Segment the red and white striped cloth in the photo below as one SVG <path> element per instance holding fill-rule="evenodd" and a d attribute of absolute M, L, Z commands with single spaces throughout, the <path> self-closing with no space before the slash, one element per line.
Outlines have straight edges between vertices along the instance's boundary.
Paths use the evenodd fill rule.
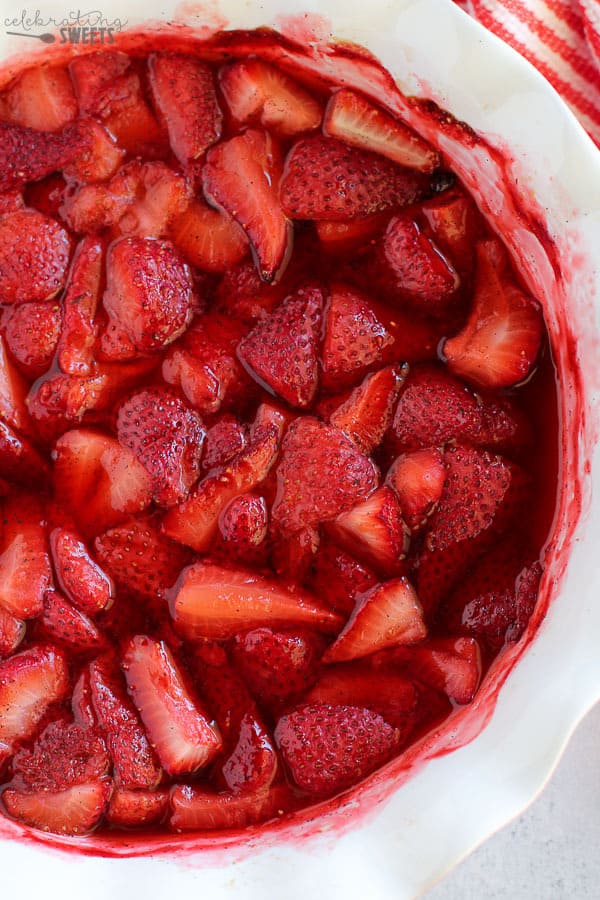
<path fill-rule="evenodd" d="M 509 44 L 533 64 L 551 83 L 569 105 L 595 142 L 600 146 L 600 0 L 457 0 L 458 4 L 487 28 Z"/>

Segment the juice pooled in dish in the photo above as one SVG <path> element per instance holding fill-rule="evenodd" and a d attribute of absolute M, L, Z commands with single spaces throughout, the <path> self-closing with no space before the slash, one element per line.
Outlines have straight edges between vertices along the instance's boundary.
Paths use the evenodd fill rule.
<path fill-rule="evenodd" d="M 503 246 L 433 147 L 366 96 L 342 86 L 322 88 L 253 55 L 209 63 L 197 52 L 156 52 L 144 57 L 106 49 L 22 72 L 0 92 L 0 786 L 1 812 L 20 823 L 69 836 L 110 829 L 183 831 L 237 828 L 281 817 L 352 788 L 474 697 L 484 671 L 504 646 L 522 636 L 536 602 L 557 477 L 552 468 L 554 383 L 541 307 L 519 282 Z"/>

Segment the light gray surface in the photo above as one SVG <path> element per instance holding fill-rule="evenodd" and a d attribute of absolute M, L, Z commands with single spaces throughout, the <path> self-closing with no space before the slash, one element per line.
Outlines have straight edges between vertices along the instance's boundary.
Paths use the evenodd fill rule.
<path fill-rule="evenodd" d="M 431 891 L 427 893 L 425 900 L 598 900 L 600 896 L 600 704 L 588 714 L 576 731 L 556 772 L 542 794 L 523 815 L 490 839 Z"/>

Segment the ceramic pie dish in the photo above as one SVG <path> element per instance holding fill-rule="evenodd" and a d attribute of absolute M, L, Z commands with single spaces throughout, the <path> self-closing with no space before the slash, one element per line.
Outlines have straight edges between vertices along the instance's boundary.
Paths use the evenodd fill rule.
<path fill-rule="evenodd" d="M 387 86 L 375 66 L 349 66 L 343 48 L 327 49 L 333 38 L 363 45 L 392 73 L 406 93 L 431 99 L 474 128 L 481 141 L 440 124 L 440 117 L 426 107 L 395 106 L 419 131 L 444 152 L 512 253 L 526 283 L 544 304 L 560 385 L 562 472 L 549 560 L 536 613 L 524 638 L 501 657 L 489 673 L 476 701 L 345 799 L 310 815 L 240 836 L 203 841 L 168 839 L 150 846 L 102 845 L 92 837 L 77 843 L 78 855 L 51 839 L 32 839 L 17 826 L 2 824 L 0 851 L 10 888 L 28 891 L 43 885 L 45 893 L 57 897 L 83 890 L 91 897 L 136 890 L 159 896 L 166 890 L 210 890 L 217 896 L 255 896 L 271 891 L 280 898 L 298 898 L 315 889 L 329 896 L 415 896 L 530 801 L 549 775 L 574 726 L 600 693 L 600 667 L 594 651 L 597 625 L 594 538 L 600 513 L 591 496 L 597 416 L 596 347 L 598 272 L 593 255 L 600 228 L 600 159 L 596 150 L 547 83 L 519 57 L 447 3 L 372 3 L 367 12 L 332 2 L 312 12 L 305 4 L 271 3 L 253 9 L 233 3 L 167 10 L 129 7 L 128 27 L 166 34 L 171 28 L 205 38 L 224 28 L 251 28 L 269 25 L 310 50 L 303 58 L 307 67 L 326 68 L 377 98 L 386 99 Z M 15 63 L 25 44 L 5 36 L 0 47 L 8 65 Z M 108 6 L 101 14 L 111 21 L 120 11 Z"/>

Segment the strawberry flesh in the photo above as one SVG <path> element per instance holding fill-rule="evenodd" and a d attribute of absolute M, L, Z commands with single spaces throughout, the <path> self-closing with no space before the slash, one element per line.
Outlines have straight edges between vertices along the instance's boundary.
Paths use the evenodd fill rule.
<path fill-rule="evenodd" d="M 87 547 L 77 534 L 66 529 L 56 528 L 50 534 L 50 544 L 54 568 L 59 585 L 72 604 L 83 613 L 93 617 L 113 604 L 114 588 L 110 578 L 91 557 Z"/>
<path fill-rule="evenodd" d="M 398 498 L 404 519 L 411 530 L 416 530 L 424 525 L 427 519 L 433 512 L 442 494 L 446 475 L 443 453 L 436 447 L 422 449 L 400 455 L 391 466 L 386 477 L 386 482 L 394 491 Z"/>

